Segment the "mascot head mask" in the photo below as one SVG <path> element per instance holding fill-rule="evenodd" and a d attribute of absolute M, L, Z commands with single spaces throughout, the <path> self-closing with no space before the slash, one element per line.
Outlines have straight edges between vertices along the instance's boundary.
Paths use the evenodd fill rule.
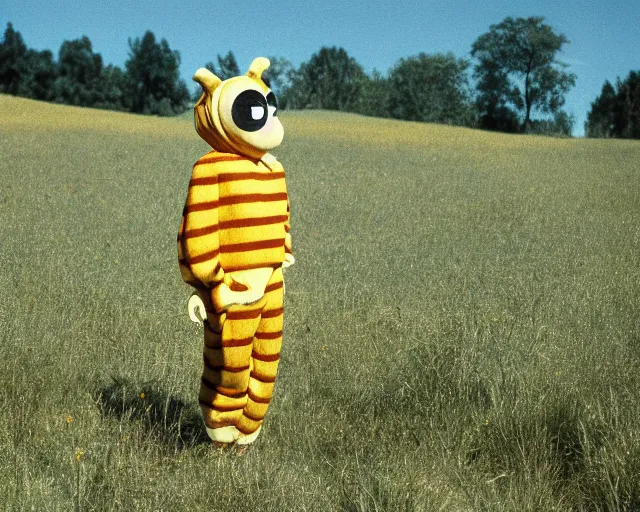
<path fill-rule="evenodd" d="M 270 63 L 268 59 L 260 57 L 253 61 L 246 75 L 231 78 L 223 81 L 206 68 L 200 68 L 192 78 L 201 85 L 203 93 L 194 109 L 196 129 L 199 135 L 217 151 L 242 155 L 259 160 L 270 150 L 278 146 L 283 140 L 283 128 L 277 116 L 277 102 L 274 94 L 261 78 L 264 71 L 269 67 Z"/>

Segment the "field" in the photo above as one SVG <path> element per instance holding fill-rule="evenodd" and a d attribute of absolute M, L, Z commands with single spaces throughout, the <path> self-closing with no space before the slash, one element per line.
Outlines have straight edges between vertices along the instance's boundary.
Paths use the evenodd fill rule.
<path fill-rule="evenodd" d="M 274 399 L 259 440 L 244 454 L 212 447 L 204 432 L 197 400 L 201 367 L 202 332 L 186 315 L 189 288 L 179 278 L 175 241 L 192 164 L 208 149 L 196 134 L 190 117 L 163 119 L 52 105 L 0 95 L 0 359 L 0 501 L 5 510 L 278 511 L 640 510 L 640 142 L 560 139 L 508 135 L 323 112 L 282 113 L 286 141 L 275 153 L 287 169 L 296 265 L 287 270 L 284 347 Z"/>

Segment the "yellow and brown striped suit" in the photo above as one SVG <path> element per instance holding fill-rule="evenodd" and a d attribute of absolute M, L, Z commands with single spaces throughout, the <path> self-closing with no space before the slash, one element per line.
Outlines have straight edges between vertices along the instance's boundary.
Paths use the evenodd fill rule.
<path fill-rule="evenodd" d="M 194 166 L 178 238 L 179 262 L 183 280 L 195 287 L 206 308 L 204 344 L 204 367 L 199 398 L 207 427 L 213 429 L 234 425 L 243 435 L 250 435 L 259 429 L 271 399 L 281 350 L 283 323 L 283 288 L 282 267 L 286 253 L 291 253 L 291 238 L 289 232 L 289 210 L 284 171 L 280 163 L 268 154 L 258 160 L 235 154 L 212 151 L 200 159 Z M 249 304 L 228 303 L 217 291 L 225 287 L 240 296 L 255 287 L 260 298 Z"/>

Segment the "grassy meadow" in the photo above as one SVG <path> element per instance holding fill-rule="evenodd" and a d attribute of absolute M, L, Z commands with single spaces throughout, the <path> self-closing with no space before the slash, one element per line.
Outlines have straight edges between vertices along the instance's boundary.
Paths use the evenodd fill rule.
<path fill-rule="evenodd" d="M 208 150 L 188 117 L 164 119 L 53 105 L 0 95 L 0 480 L 1 510 L 254 511 L 507 511 L 640 510 L 640 142 L 558 139 L 509 135 L 324 112 L 284 112 L 285 142 L 275 152 L 287 171 L 296 264 L 287 271 L 284 347 L 275 394 L 260 437 L 244 454 L 212 447 L 205 434 L 197 399 L 202 362 L 202 329 L 189 321 L 185 306 L 191 290 L 179 279 L 175 242 L 192 164 Z"/>

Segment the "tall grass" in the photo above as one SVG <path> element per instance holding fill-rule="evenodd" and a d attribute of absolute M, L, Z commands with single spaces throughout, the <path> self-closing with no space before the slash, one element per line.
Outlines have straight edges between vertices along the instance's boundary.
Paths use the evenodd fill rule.
<path fill-rule="evenodd" d="M 203 334 L 186 317 L 187 286 L 181 282 L 176 261 L 175 239 L 192 163 L 208 150 L 187 119 L 160 119 L 58 106 L 0 96 L 0 287 L 0 498 L 6 510 L 443 510 L 640 510 L 640 145 L 627 141 L 570 140 L 502 135 L 463 129 L 316 112 L 282 114 L 287 137 L 277 154 L 287 170 L 296 263 L 286 274 L 285 344 L 275 396 L 259 440 L 243 455 L 212 447 L 203 431 L 197 400 Z"/>

